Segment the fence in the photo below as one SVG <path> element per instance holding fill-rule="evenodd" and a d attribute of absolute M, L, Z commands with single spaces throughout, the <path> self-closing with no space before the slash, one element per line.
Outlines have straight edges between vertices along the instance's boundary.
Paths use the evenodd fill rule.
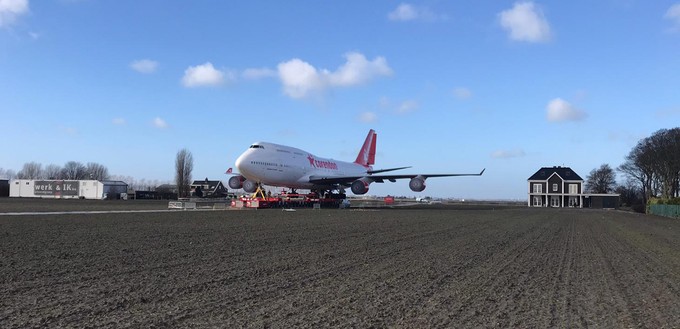
<path fill-rule="evenodd" d="M 680 218 L 680 205 L 650 205 L 649 208 L 649 213 L 652 214 L 667 217 L 676 218 Z"/>

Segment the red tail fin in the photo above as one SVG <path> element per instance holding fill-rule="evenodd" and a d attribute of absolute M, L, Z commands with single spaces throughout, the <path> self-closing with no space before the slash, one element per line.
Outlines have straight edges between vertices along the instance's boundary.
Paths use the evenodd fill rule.
<path fill-rule="evenodd" d="M 375 159 L 376 145 L 377 135 L 373 129 L 371 129 L 368 134 L 364 143 L 355 161 L 355 163 L 359 164 L 366 167 L 373 165 L 375 163 Z"/>

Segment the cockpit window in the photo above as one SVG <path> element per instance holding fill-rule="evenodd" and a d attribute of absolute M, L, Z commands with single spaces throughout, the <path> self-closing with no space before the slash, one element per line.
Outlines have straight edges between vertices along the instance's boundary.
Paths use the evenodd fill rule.
<path fill-rule="evenodd" d="M 265 148 L 261 145 L 254 144 L 249 147 L 251 148 L 258 148 L 263 149 Z"/>

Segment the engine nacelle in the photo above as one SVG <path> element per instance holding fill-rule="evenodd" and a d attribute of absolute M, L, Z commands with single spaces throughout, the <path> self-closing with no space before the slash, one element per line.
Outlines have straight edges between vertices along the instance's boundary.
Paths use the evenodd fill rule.
<path fill-rule="evenodd" d="M 362 195 L 368 192 L 370 183 L 370 181 L 366 181 L 362 179 L 361 179 L 354 181 L 351 185 L 351 191 L 356 195 Z"/>
<path fill-rule="evenodd" d="M 243 182 L 245 179 L 245 177 L 239 175 L 237 176 L 232 176 L 228 181 L 228 186 L 233 189 L 239 189 L 243 187 Z"/>
<path fill-rule="evenodd" d="M 245 180 L 243 183 L 243 188 L 245 192 L 249 193 L 253 193 L 257 190 L 258 186 L 258 184 L 254 181 L 249 180 Z"/>
<path fill-rule="evenodd" d="M 410 180 L 409 185 L 410 189 L 415 192 L 419 192 L 423 191 L 426 187 L 425 182 L 425 178 L 421 176 L 416 176 Z"/>

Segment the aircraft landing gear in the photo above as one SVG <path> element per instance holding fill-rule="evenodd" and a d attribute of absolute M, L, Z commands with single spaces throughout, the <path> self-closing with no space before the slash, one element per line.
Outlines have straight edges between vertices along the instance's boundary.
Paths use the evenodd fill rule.
<path fill-rule="evenodd" d="M 265 193 L 265 190 L 263 189 L 261 184 L 257 183 L 257 187 L 255 191 L 251 197 L 252 199 L 259 198 L 266 199 L 267 197 Z"/>

